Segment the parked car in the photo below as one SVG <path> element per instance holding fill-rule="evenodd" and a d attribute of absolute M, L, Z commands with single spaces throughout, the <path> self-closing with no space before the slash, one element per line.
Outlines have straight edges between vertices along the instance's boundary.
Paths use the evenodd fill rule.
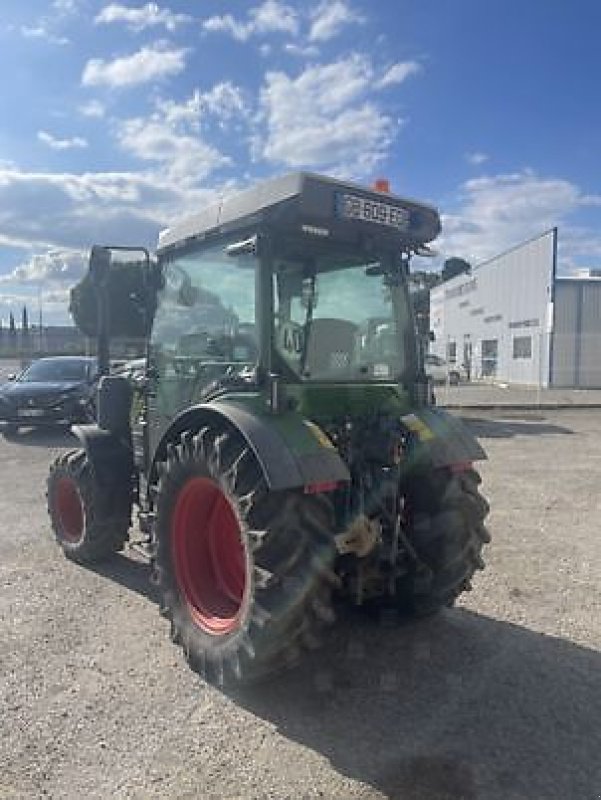
<path fill-rule="evenodd" d="M 461 381 L 465 379 L 462 368 L 454 364 L 450 364 L 442 358 L 433 354 L 427 354 L 425 357 L 425 369 L 426 373 L 434 383 L 448 383 L 452 385 L 458 385 Z"/>
<path fill-rule="evenodd" d="M 90 421 L 94 418 L 95 396 L 97 381 L 97 363 L 95 358 L 70 356 L 43 358 L 35 361 L 19 375 L 10 375 L 7 383 L 0 386 L 0 422 L 4 423 L 3 434 L 15 434 L 20 427 L 35 427 L 53 425 L 69 425 L 73 423 Z"/>

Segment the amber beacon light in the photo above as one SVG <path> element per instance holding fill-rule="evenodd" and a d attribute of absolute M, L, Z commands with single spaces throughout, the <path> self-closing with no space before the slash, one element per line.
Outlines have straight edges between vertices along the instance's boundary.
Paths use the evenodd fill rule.
<path fill-rule="evenodd" d="M 390 194 L 390 183 L 389 179 L 385 178 L 377 178 L 373 184 L 373 188 L 375 192 Z"/>

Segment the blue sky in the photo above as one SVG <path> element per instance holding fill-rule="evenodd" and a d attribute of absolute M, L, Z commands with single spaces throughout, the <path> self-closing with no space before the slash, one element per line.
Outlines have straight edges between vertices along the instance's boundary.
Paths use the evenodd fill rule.
<path fill-rule="evenodd" d="M 151 3 L 86 0 L 3 0 L 0 24 L 0 102 L 0 318 L 27 300 L 34 309 L 41 293 L 47 322 L 67 322 L 67 289 L 83 271 L 86 251 L 93 242 L 154 245 L 159 228 L 219 196 L 267 176 L 306 168 L 370 183 L 379 175 L 390 177 L 394 192 L 434 202 L 443 214 L 443 233 L 437 246 L 442 256 L 459 255 L 476 263 L 556 224 L 560 229 L 560 268 L 601 267 L 601 47 L 601 5 L 595 0 L 347 0 L 297 2 L 204 0 Z"/>

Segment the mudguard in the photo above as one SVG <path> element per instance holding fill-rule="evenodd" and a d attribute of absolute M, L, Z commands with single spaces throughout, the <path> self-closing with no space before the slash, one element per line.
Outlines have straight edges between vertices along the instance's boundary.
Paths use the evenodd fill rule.
<path fill-rule="evenodd" d="M 464 423 L 443 410 L 436 408 L 420 408 L 401 417 L 401 421 L 408 433 L 410 442 L 409 453 L 412 464 L 426 463 L 436 468 L 461 464 L 487 459 L 486 453 Z"/>
<path fill-rule="evenodd" d="M 70 428 L 80 442 L 85 451 L 96 482 L 101 491 L 98 496 L 106 498 L 107 508 L 103 510 L 109 514 L 117 509 L 124 510 L 128 513 L 131 509 L 133 490 L 132 482 L 134 470 L 132 446 L 127 437 L 123 437 L 101 428 L 95 424 L 75 425 Z"/>
<path fill-rule="evenodd" d="M 184 430 L 198 430 L 205 425 L 214 425 L 225 419 L 239 431 L 255 455 L 262 468 L 269 488 L 274 491 L 287 489 L 302 488 L 307 492 L 316 492 L 350 480 L 348 469 L 327 437 L 320 429 L 297 413 L 271 414 L 266 410 L 262 413 L 255 407 L 229 399 L 194 406 L 179 415 L 164 434 L 155 452 L 151 469 L 149 483 L 153 483 L 157 473 L 157 464 L 165 458 L 168 443 L 177 439 Z"/>

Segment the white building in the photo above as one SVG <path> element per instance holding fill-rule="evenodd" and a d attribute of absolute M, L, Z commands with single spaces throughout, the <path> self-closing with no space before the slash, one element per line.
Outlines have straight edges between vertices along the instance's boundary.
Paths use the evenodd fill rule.
<path fill-rule="evenodd" d="M 491 380 L 528 385 L 601 388 L 601 277 L 557 278 L 557 229 L 555 228 L 474 268 L 470 275 L 457 276 L 432 290 L 430 298 L 430 325 L 435 337 L 430 350 L 454 363 L 463 366 L 472 380 Z"/>

